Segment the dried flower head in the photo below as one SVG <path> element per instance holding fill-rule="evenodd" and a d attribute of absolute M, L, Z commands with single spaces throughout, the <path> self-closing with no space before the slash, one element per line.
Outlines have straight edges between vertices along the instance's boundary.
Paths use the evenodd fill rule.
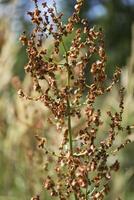
<path fill-rule="evenodd" d="M 120 131 L 126 131 L 130 133 L 129 125 L 127 128 L 122 127 L 122 117 L 124 109 L 124 88 L 120 88 L 120 94 L 119 111 L 115 112 L 110 111 L 106 112 L 109 119 L 109 129 L 106 136 L 100 139 L 99 135 L 105 120 L 101 119 L 102 112 L 101 107 L 97 108 L 96 103 L 97 99 L 111 91 L 113 86 L 119 81 L 119 76 L 121 72 L 119 68 L 116 69 L 110 86 L 107 87 L 107 77 L 105 69 L 107 57 L 106 56 L 102 29 L 90 28 L 87 19 L 81 19 L 79 15 L 84 0 L 77 0 L 72 16 L 68 19 L 67 24 L 63 24 L 62 19 L 63 13 L 58 13 L 55 1 L 52 8 L 48 7 L 47 2 L 42 2 L 42 10 L 38 6 L 38 0 L 34 1 L 35 6 L 35 10 L 28 13 L 35 28 L 28 38 L 25 33 L 20 37 L 20 41 L 27 46 L 27 51 L 29 60 L 25 68 L 26 73 L 30 74 L 33 82 L 33 88 L 39 95 L 35 97 L 28 96 L 20 89 L 18 93 L 22 97 L 31 100 L 41 101 L 51 112 L 51 117 L 48 119 L 51 124 L 55 124 L 57 130 L 63 134 L 63 140 L 59 148 L 59 152 L 56 154 L 47 150 L 45 145 L 46 140 L 38 135 L 36 137 L 38 143 L 38 147 L 44 149 L 49 160 L 53 158 L 55 164 L 54 177 L 48 176 L 44 178 L 43 189 L 49 190 L 51 197 L 57 197 L 61 200 L 68 200 L 74 194 L 76 200 L 85 200 L 90 198 L 96 200 L 102 200 L 109 192 L 110 188 L 109 184 L 112 179 L 112 171 L 118 171 L 120 166 L 119 161 L 115 159 L 111 165 L 108 161 L 109 157 L 115 154 L 124 147 L 131 141 L 127 139 L 124 143 L 120 144 L 115 148 L 115 140 Z M 53 49 L 50 55 L 43 44 L 50 35 L 53 42 Z M 75 130 L 72 127 L 72 121 L 77 120 L 83 120 L 83 125 Z M 69 48 L 66 45 L 65 40 L 71 33 L 75 33 Z M 92 77 L 92 82 L 89 86 L 85 73 L 88 69 Z M 89 67 L 89 60 L 95 55 L 98 58 Z M 61 53 L 61 45 L 65 51 Z M 81 24 L 80 29 L 75 25 Z M 39 199 L 39 197 L 35 197 L 34 199 Z M 41 84 L 43 80 L 45 84 Z M 62 60 L 62 62 L 56 60 Z"/>

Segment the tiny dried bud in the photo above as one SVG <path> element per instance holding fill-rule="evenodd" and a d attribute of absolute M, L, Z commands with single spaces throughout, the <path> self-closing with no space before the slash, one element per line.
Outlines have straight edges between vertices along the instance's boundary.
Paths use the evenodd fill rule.
<path fill-rule="evenodd" d="M 28 40 L 27 39 L 26 35 L 21 35 L 19 39 L 22 43 L 23 45 L 27 45 Z"/>
<path fill-rule="evenodd" d="M 48 176 L 46 180 L 44 182 L 44 188 L 46 188 L 48 190 L 53 189 L 54 185 L 55 185 L 51 178 Z"/>
<path fill-rule="evenodd" d="M 31 200 L 40 200 L 40 198 L 38 194 L 36 197 L 32 197 Z"/>
<path fill-rule="evenodd" d="M 66 26 L 66 31 L 69 33 L 73 31 L 73 25 L 70 21 Z"/>
<path fill-rule="evenodd" d="M 38 147 L 40 148 L 44 148 L 45 142 L 46 144 L 46 139 L 43 137 L 41 137 L 37 135 L 35 135 L 35 136 L 38 141 Z"/>
<path fill-rule="evenodd" d="M 25 96 L 22 90 L 23 89 L 19 89 L 18 91 L 18 95 L 21 97 L 24 97 Z"/>

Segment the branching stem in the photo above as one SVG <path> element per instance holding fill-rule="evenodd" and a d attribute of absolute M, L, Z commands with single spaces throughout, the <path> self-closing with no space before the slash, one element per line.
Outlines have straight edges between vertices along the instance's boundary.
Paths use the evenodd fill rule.
<path fill-rule="evenodd" d="M 67 102 L 67 106 L 68 120 L 68 130 L 69 142 L 70 150 L 70 154 L 73 155 L 73 147 L 72 132 L 71 121 L 71 117 L 70 110 L 71 112 L 70 97 L 69 92 L 68 90 Z M 68 59 L 67 50 L 65 46 L 63 39 L 62 41 L 63 47 L 65 51 L 66 55 L 67 70 L 68 75 L 67 82 L 67 87 L 69 91 L 70 88 L 70 72 Z"/>
<path fill-rule="evenodd" d="M 69 143 L 70 149 L 70 153 L 73 157 L 73 145 L 72 132 L 71 119 L 71 115 L 70 111 L 71 111 L 70 99 L 69 90 L 71 85 L 70 84 L 70 77 L 71 79 L 70 74 L 70 72 L 68 59 L 67 50 L 63 40 L 62 41 L 63 47 L 65 51 L 66 55 L 67 71 L 68 75 L 67 82 L 68 93 L 67 98 L 67 105 L 68 121 L 68 131 Z M 78 200 L 76 192 L 74 192 L 74 194 L 75 200 Z"/>

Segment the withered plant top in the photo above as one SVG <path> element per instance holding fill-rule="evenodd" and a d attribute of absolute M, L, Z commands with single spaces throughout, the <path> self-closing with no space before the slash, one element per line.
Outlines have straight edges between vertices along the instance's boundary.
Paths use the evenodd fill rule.
<path fill-rule="evenodd" d="M 68 19 L 67 24 L 63 24 L 62 19 L 63 13 L 58 13 L 55 1 L 52 8 L 48 7 L 47 2 L 42 3 L 42 9 L 38 8 L 38 0 L 34 0 L 35 10 L 27 12 L 34 26 L 32 33 L 28 37 L 25 32 L 19 39 L 27 47 L 28 63 L 25 67 L 25 72 L 29 74 L 33 81 L 33 89 L 40 94 L 36 97 L 32 97 L 19 90 L 19 95 L 27 99 L 41 101 L 44 105 L 50 109 L 53 117 L 51 121 L 55 122 L 58 130 L 63 134 L 63 140 L 61 145 L 57 154 L 48 151 L 45 146 L 46 140 L 37 135 L 38 146 L 46 150 L 46 154 L 53 154 L 54 170 L 54 178 L 48 175 L 43 182 L 43 188 L 48 190 L 53 198 L 57 197 L 61 200 L 69 200 L 74 196 L 75 200 L 86 200 L 88 199 L 99 200 L 103 199 L 109 192 L 110 188 L 109 183 L 112 178 L 112 171 L 118 171 L 119 167 L 119 161 L 115 160 L 112 164 L 107 163 L 110 155 L 116 153 L 128 143 L 131 141 L 125 139 L 124 143 L 114 148 L 114 142 L 117 135 L 122 131 L 130 132 L 130 127 L 124 128 L 121 125 L 124 106 L 123 105 L 124 100 L 123 97 L 124 88 L 120 88 L 120 100 L 119 105 L 120 111 L 113 114 L 111 111 L 106 112 L 109 118 L 109 129 L 106 138 L 98 142 L 97 135 L 103 124 L 101 117 L 101 109 L 95 109 L 94 105 L 98 97 L 110 92 L 114 84 L 118 82 L 120 73 L 120 69 L 116 69 L 110 87 L 105 87 L 107 78 L 105 71 L 106 59 L 104 44 L 103 34 L 101 29 L 90 28 L 87 19 L 80 19 L 79 14 L 84 0 L 77 0 L 72 16 Z M 75 134 L 72 128 L 72 120 L 76 117 L 84 120 L 84 127 L 78 128 Z M 53 47 L 51 54 L 44 44 L 48 37 L 52 37 Z M 65 39 L 69 37 L 71 33 L 75 33 L 69 48 L 66 47 Z M 92 76 L 92 84 L 87 84 L 85 73 L 86 68 Z M 95 54 L 96 60 L 89 67 L 89 61 Z M 37 195 L 33 200 L 39 200 L 41 195 Z M 61 46 L 64 51 L 63 56 L 61 50 Z"/>

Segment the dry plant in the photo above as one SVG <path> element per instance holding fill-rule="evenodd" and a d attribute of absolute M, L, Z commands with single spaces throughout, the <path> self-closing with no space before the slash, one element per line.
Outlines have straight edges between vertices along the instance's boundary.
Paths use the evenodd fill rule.
<path fill-rule="evenodd" d="M 81 19 L 79 14 L 84 0 L 77 0 L 72 16 L 68 19 L 67 24 L 63 24 L 62 19 L 63 14 L 57 11 L 56 2 L 51 9 L 46 2 L 42 3 L 42 8 L 39 9 L 38 0 L 33 0 L 36 10 L 27 12 L 35 26 L 29 37 L 24 32 L 19 40 L 27 47 L 28 63 L 25 67 L 25 72 L 31 75 L 33 84 L 34 96 L 26 93 L 21 89 L 18 92 L 21 97 L 29 100 L 42 102 L 51 112 L 48 122 L 52 126 L 56 126 L 58 136 L 62 134 L 62 141 L 57 152 L 51 151 L 45 137 L 38 135 L 35 136 L 38 143 L 38 147 L 43 149 L 48 160 L 45 167 L 46 173 L 42 175 L 43 183 L 42 189 L 49 191 L 52 198 L 57 198 L 61 200 L 67 200 L 73 198 L 76 200 L 88 200 L 86 199 L 100 200 L 104 199 L 110 190 L 110 183 L 112 179 L 112 175 L 113 171 L 117 172 L 120 166 L 119 162 L 116 158 L 111 161 L 110 158 L 115 155 L 127 144 L 131 142 L 129 139 L 124 139 L 124 142 L 116 145 L 115 141 L 119 134 L 123 133 L 130 134 L 130 126 L 122 127 L 122 117 L 124 109 L 124 88 L 120 88 L 119 112 L 107 111 L 108 127 L 104 136 L 99 134 L 104 127 L 105 121 L 101 119 L 102 111 L 96 105 L 97 99 L 111 92 L 114 85 L 118 82 L 121 71 L 117 67 L 110 85 L 107 87 L 107 78 L 105 70 L 106 62 L 106 56 L 103 35 L 102 29 L 90 28 L 87 19 Z M 52 37 L 53 47 L 50 53 L 44 44 L 48 37 Z M 92 83 L 88 84 L 85 74 L 90 67 L 90 72 L 92 76 Z M 75 33 L 68 49 L 65 40 L 71 33 Z M 82 122 L 82 126 L 75 129 L 74 124 Z M 31 200 L 41 200 L 40 193 Z M 93 56 L 96 60 L 92 62 L 91 67 L 89 66 L 89 62 Z M 62 48 L 64 52 L 62 56 Z"/>

